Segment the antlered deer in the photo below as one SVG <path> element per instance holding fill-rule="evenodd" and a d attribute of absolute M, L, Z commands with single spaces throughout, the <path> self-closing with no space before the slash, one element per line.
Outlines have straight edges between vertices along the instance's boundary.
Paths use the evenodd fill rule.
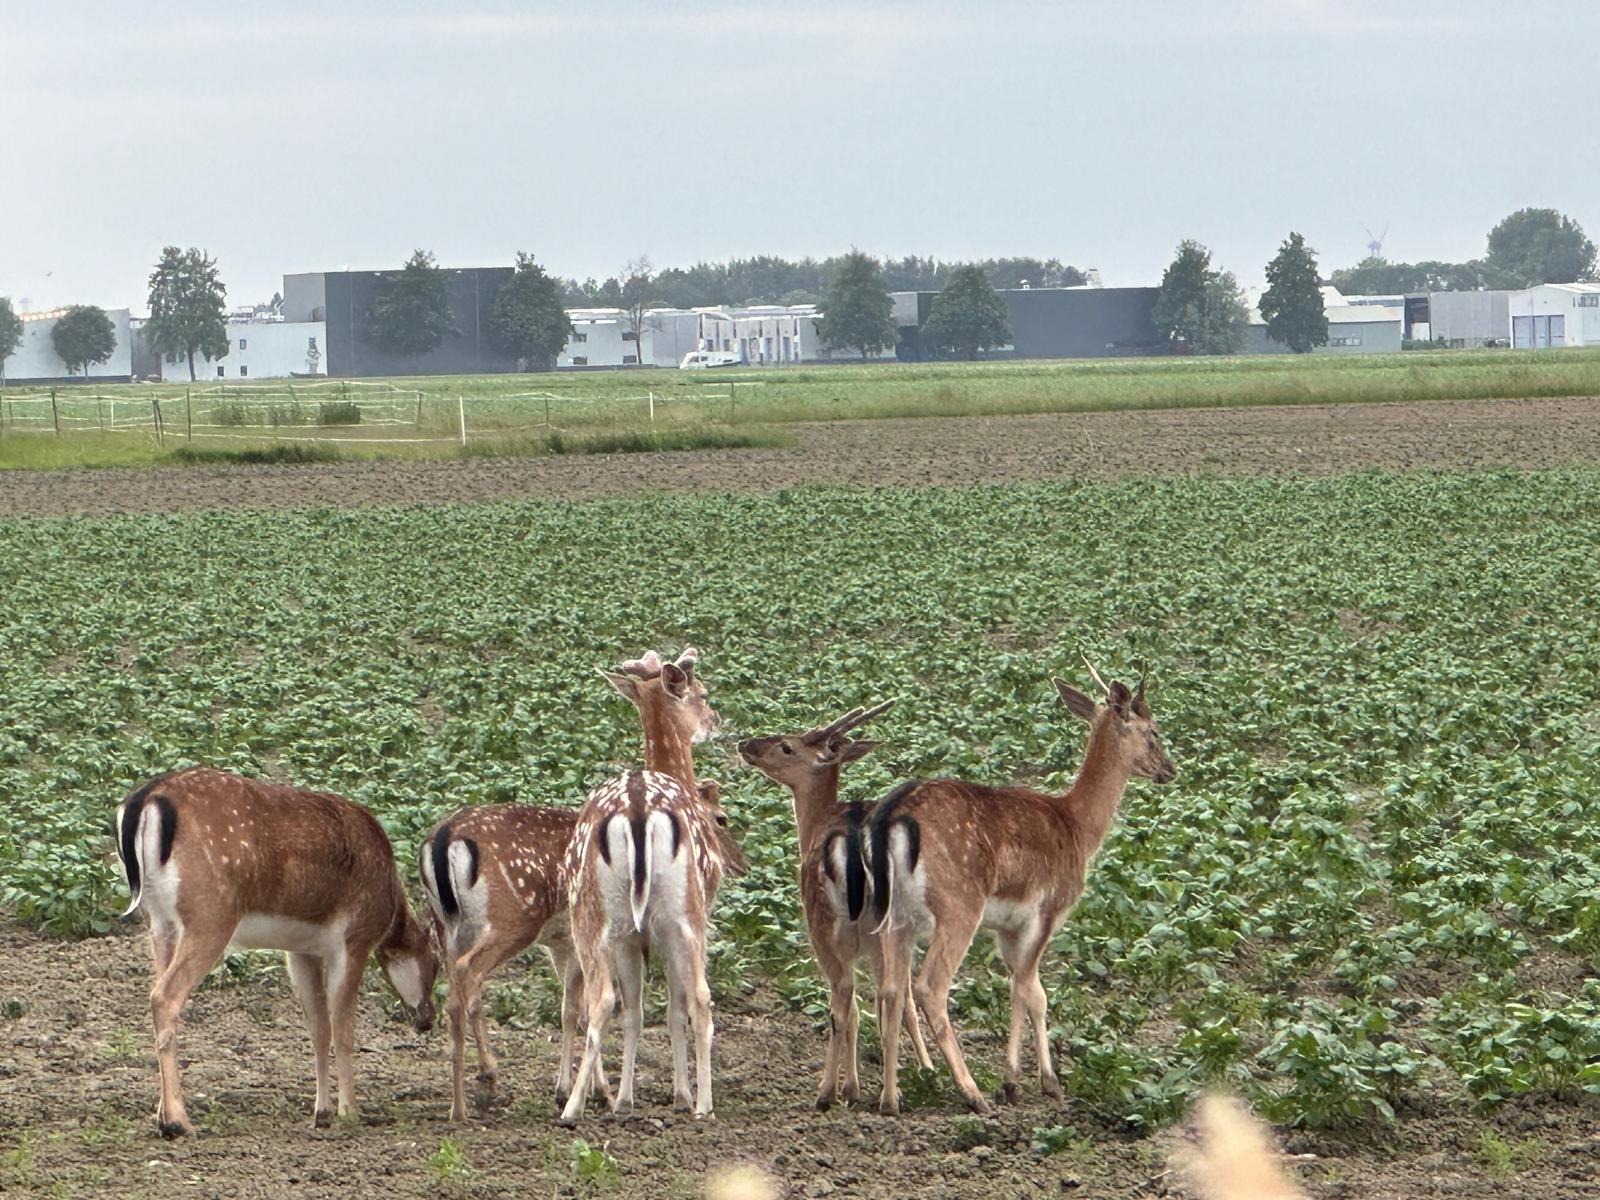
<path fill-rule="evenodd" d="M 855 966 L 866 957 L 875 980 L 883 976 L 879 940 L 872 928 L 877 923 L 862 920 L 868 889 L 862 839 L 869 808 L 861 803 L 840 806 L 838 793 L 841 769 L 869 753 L 879 743 L 844 736 L 892 706 L 889 700 L 867 710 L 855 708 L 833 722 L 796 735 L 779 735 L 746 740 L 737 747 L 745 761 L 792 791 L 799 846 L 801 895 L 809 935 L 818 963 L 830 987 L 829 1036 L 817 1106 L 826 1111 L 840 1092 L 851 1102 L 860 1099 L 857 1048 L 859 1015 L 855 1002 Z M 905 1026 L 922 1066 L 932 1066 L 913 1007 L 902 1005 Z"/>
<path fill-rule="evenodd" d="M 447 1007 L 451 1030 L 452 1121 L 466 1120 L 465 1047 L 467 1023 L 472 1025 L 479 1060 L 478 1101 L 486 1104 L 495 1094 L 499 1066 L 491 1047 L 482 1002 L 483 985 L 495 970 L 533 943 L 544 947 L 563 984 L 561 1038 L 556 1083 L 557 1104 L 564 1106 L 571 1092 L 578 1024 L 583 1008 L 583 979 L 571 942 L 567 890 L 561 871 L 578 815 L 577 809 L 500 804 L 464 808 L 445 818 L 425 838 L 419 853 L 419 871 L 439 930 L 449 984 Z M 660 674 L 662 663 L 653 652 L 617 668 L 617 672 L 647 680 Z M 701 796 L 722 822 L 719 785 L 710 780 L 700 786 Z M 601 1092 L 610 1096 L 603 1069 L 597 1068 L 594 1082 Z"/>
<path fill-rule="evenodd" d="M 703 1116 L 712 1112 L 710 995 L 705 976 L 706 922 L 725 865 L 717 809 L 698 792 L 690 748 L 712 734 L 718 722 L 695 671 L 698 655 L 691 649 L 650 677 L 632 672 L 601 672 L 615 689 L 637 706 L 645 730 L 647 770 L 625 772 L 594 789 L 583 806 L 565 864 L 570 890 L 572 936 L 583 973 L 588 1024 L 583 1060 L 561 1119 L 570 1123 L 580 1114 L 613 1005 L 620 994 L 624 1034 L 622 1061 L 613 1109 L 624 1113 L 632 1108 L 635 1058 L 641 1025 L 646 948 L 657 952 L 665 964 L 668 989 L 668 1029 L 672 1047 L 675 1106 Z M 693 1028 L 697 1087 L 691 1097 L 687 1066 L 687 1033 Z"/>
<path fill-rule="evenodd" d="M 1049 1053 L 1045 993 L 1038 976 L 1039 959 L 1050 937 L 1081 895 L 1091 860 L 1107 835 L 1130 777 L 1139 776 L 1164 784 L 1176 777 L 1145 696 L 1144 678 L 1133 693 L 1119 681 L 1106 684 L 1094 673 L 1105 694 L 1100 704 L 1060 680 L 1054 681 L 1066 709 L 1091 725 L 1084 760 L 1072 787 L 1057 796 L 1019 787 L 989 787 L 951 779 L 909 782 L 895 789 L 879 804 L 869 821 L 869 861 L 872 873 L 874 915 L 880 923 L 886 974 L 881 987 L 885 1026 L 883 1112 L 897 1112 L 898 1023 L 889 1017 L 905 1000 L 907 954 L 896 943 L 925 933 L 930 941 L 912 992 L 964 1098 L 979 1113 L 989 1108 L 968 1071 L 948 1014 L 948 994 L 955 975 L 978 929 L 992 929 L 1011 977 L 1012 1013 L 1004 1096 L 1014 1098 L 1020 1077 L 1020 1048 L 1025 1020 L 1033 1025 L 1042 1090 L 1053 1096 L 1061 1095 Z"/>
<path fill-rule="evenodd" d="M 410 911 L 387 836 L 367 809 L 335 795 L 253 780 L 203 766 L 162 775 L 131 792 L 117 809 L 117 845 L 132 898 L 125 917 L 139 910 L 150 932 L 156 975 L 151 1004 L 161 1081 L 158 1127 L 168 1137 L 192 1132 L 183 1101 L 176 1043 L 176 1023 L 187 997 L 229 946 L 286 950 L 290 981 L 306 1015 L 316 1063 L 315 1125 L 331 1120 L 328 1075 L 331 1039 L 341 1116 L 354 1110 L 355 1009 L 364 966 L 372 952 L 420 1031 L 432 1027 L 436 960 L 428 933 Z"/>

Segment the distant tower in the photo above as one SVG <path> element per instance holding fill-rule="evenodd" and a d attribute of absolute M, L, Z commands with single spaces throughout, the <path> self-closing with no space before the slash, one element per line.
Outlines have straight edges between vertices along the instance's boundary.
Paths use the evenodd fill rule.
<path fill-rule="evenodd" d="M 1383 234 L 1374 236 L 1369 228 L 1365 229 L 1370 239 L 1367 245 L 1370 257 L 1381 258 L 1384 241 L 1387 235 L 1388 225 L 1386 225 Z"/>

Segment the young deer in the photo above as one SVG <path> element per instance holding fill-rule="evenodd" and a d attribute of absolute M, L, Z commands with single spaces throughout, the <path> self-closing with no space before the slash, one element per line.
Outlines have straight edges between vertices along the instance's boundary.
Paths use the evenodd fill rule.
<path fill-rule="evenodd" d="M 1130 776 L 1167 784 L 1176 776 L 1146 699 L 1143 677 L 1135 693 L 1119 682 L 1105 683 L 1094 673 L 1105 694 L 1099 705 L 1061 680 L 1054 681 L 1066 709 L 1091 725 L 1084 761 L 1070 789 L 1056 796 L 1020 787 L 990 787 L 949 779 L 907 782 L 888 794 L 870 817 L 868 857 L 873 879 L 873 913 L 880 926 L 886 972 L 880 1005 L 887 1015 L 905 1003 L 907 942 L 923 933 L 930 941 L 912 992 L 964 1098 L 979 1113 L 989 1110 L 967 1068 L 948 1014 L 948 990 L 978 929 L 992 930 L 1011 977 L 1012 1010 L 1004 1096 L 1013 1100 L 1020 1077 L 1020 1050 L 1024 1021 L 1032 1021 L 1042 1090 L 1060 1096 L 1049 1053 L 1045 994 L 1037 971 L 1047 941 L 1082 893 L 1089 864 L 1108 833 Z M 898 1023 L 885 1016 L 883 1112 L 897 1112 Z"/>
<path fill-rule="evenodd" d="M 801 896 L 811 945 L 831 991 L 829 1035 L 816 1107 L 826 1111 L 840 1092 L 852 1103 L 860 1098 L 857 1049 L 859 1015 L 855 1002 L 855 966 L 866 957 L 875 980 L 883 975 L 879 940 L 871 923 L 862 920 L 867 894 L 863 832 L 869 808 L 857 802 L 842 807 L 837 800 L 842 768 L 870 752 L 878 742 L 845 738 L 846 734 L 893 706 L 890 700 L 866 710 L 857 707 L 831 723 L 797 735 L 760 737 L 739 743 L 738 750 L 746 762 L 792 792 L 799 847 Z M 922 1066 L 932 1066 L 913 1007 L 902 1005 L 905 1026 Z"/>
<path fill-rule="evenodd" d="M 567 890 L 560 872 L 579 813 L 574 809 L 501 804 L 463 808 L 442 821 L 426 836 L 419 853 L 419 871 L 440 936 L 449 986 L 452 1080 L 451 1121 L 466 1121 L 465 1060 L 466 1027 L 470 1020 L 479 1059 L 477 1102 L 485 1105 L 495 1096 L 499 1065 L 491 1048 L 481 993 L 492 972 L 533 943 L 544 947 L 562 982 L 561 1038 L 556 1080 L 557 1104 L 564 1105 L 571 1094 L 578 1023 L 583 1010 L 583 979 L 571 942 Z M 644 678 L 659 676 L 662 664 L 653 653 L 617 668 L 622 674 Z M 702 797 L 724 830 L 719 784 L 708 780 L 699 786 Z M 597 1068 L 595 1084 L 604 1095 L 610 1095 L 603 1069 Z M 739 874 L 746 868 L 741 854 L 733 859 Z M 729 852 L 738 853 L 724 833 Z"/>
<path fill-rule="evenodd" d="M 624 1035 L 622 1064 L 613 1109 L 623 1113 L 632 1109 L 635 1059 L 642 1020 L 646 949 L 655 949 L 664 961 L 668 988 L 668 1029 L 672 1048 L 675 1106 L 703 1116 L 712 1113 L 710 993 L 705 978 L 706 922 L 724 867 L 719 812 L 697 790 L 690 748 L 713 733 L 718 722 L 696 673 L 697 653 L 691 649 L 650 676 L 639 670 L 601 671 L 615 689 L 637 706 L 646 734 L 646 770 L 625 772 L 594 789 L 583 806 L 567 857 L 572 935 L 583 976 L 589 1023 L 582 1065 L 560 1120 L 570 1123 L 580 1114 L 614 1004 L 620 995 Z M 695 1043 L 696 1089 L 691 1099 L 687 1066 L 687 1035 L 691 1027 Z M 660 661 L 651 656 L 635 665 L 647 668 Z"/>
<path fill-rule="evenodd" d="M 123 916 L 139 910 L 150 932 L 156 975 L 151 1004 L 161 1081 L 157 1126 L 168 1138 L 191 1132 L 182 1095 L 176 1043 L 177 1019 L 190 993 L 229 946 L 286 950 L 290 981 L 306 1015 L 314 1052 L 317 1078 L 314 1123 L 322 1127 L 332 1118 L 328 1078 L 330 1039 L 334 1053 L 340 1115 L 352 1113 L 354 1101 L 355 1013 L 363 970 L 372 952 L 420 1031 L 431 1028 L 436 960 L 427 931 L 411 914 L 385 833 L 369 811 L 339 796 L 247 779 L 210 768 L 190 768 L 158 777 L 129 794 L 116 812 L 118 850 L 133 899 Z"/>

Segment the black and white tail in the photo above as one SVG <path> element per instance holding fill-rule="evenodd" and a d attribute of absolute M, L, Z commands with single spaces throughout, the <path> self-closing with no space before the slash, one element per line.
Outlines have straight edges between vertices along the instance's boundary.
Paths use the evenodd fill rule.
<path fill-rule="evenodd" d="M 892 910 L 895 865 L 890 843 L 891 835 L 895 827 L 904 829 L 907 840 L 907 870 L 915 870 L 920 854 L 921 829 L 915 818 L 897 810 L 918 786 L 917 781 L 909 781 L 896 787 L 878 804 L 870 819 L 868 835 L 864 842 L 872 883 L 872 911 L 875 922 L 874 933 L 881 931 L 889 922 Z"/>
<path fill-rule="evenodd" d="M 159 838 L 158 865 L 164 865 L 170 857 L 177 829 L 177 814 L 169 798 L 155 791 L 166 776 L 159 776 L 130 793 L 118 808 L 115 823 L 118 851 L 130 893 L 130 903 L 121 915 L 125 918 L 130 917 L 138 910 L 144 880 L 146 876 L 144 822 L 147 816 L 159 822 Z"/>

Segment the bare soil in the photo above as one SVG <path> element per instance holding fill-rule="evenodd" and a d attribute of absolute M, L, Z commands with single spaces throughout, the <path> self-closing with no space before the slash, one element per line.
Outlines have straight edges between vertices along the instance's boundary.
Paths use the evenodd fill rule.
<path fill-rule="evenodd" d="M 526 497 L 577 499 L 644 491 L 752 491 L 815 483 L 866 485 L 962 485 L 1075 476 L 1101 478 L 1137 473 L 1329 473 L 1364 469 L 1538 467 L 1600 462 L 1600 398 L 1587 398 L 1201 409 L 858 421 L 791 426 L 799 444 L 790 449 L 742 449 L 538 458 L 484 458 L 414 462 L 368 461 L 336 464 L 0 472 L 0 516 L 160 512 L 212 507 L 257 508 L 315 505 L 466 503 Z"/>
<path fill-rule="evenodd" d="M 321 1132 L 311 1129 L 312 1071 L 298 1008 L 276 970 L 255 969 L 243 980 L 219 969 L 192 998 L 178 1042 L 196 1137 L 163 1142 L 152 1123 L 157 1078 L 146 1011 L 150 966 L 142 932 L 66 943 L 0 923 L 0 1192 L 27 1196 L 316 1197 L 379 1193 L 390 1196 L 699 1196 L 708 1169 L 752 1162 L 776 1177 L 785 1196 L 950 1197 L 1130 1197 L 1187 1195 L 1168 1163 L 1183 1134 L 1135 1139 L 1070 1103 L 1045 1101 L 1030 1087 L 1021 1103 L 983 1121 L 963 1120 L 954 1099 L 896 1119 L 839 1107 L 824 1115 L 812 1107 L 824 1039 L 808 1019 L 757 997 L 717 997 L 717 1116 L 701 1123 L 670 1111 L 670 1069 L 659 1010 L 651 1013 L 641 1052 L 639 1111 L 627 1120 L 594 1112 L 573 1132 L 555 1127 L 550 1094 L 555 1052 L 547 1030 L 498 1029 L 503 1101 L 462 1128 L 448 1124 L 448 1057 L 443 1030 L 420 1036 L 398 1019 L 371 976 L 360 1019 L 357 1086 L 362 1118 Z M 1586 1197 L 1600 1193 L 1600 1153 L 1592 1107 L 1547 1104 L 1504 1112 L 1494 1123 L 1509 1142 L 1531 1141 L 1525 1170 L 1495 1176 L 1476 1153 L 1484 1122 L 1465 1112 L 1408 1110 L 1395 1132 L 1346 1137 L 1288 1133 L 1283 1143 L 1313 1197 L 1500 1197 L 1512 1191 L 1531 1200 Z M 608 1147 L 621 1176 L 605 1186 L 577 1182 L 570 1153 L 575 1135 Z M 1082 1152 L 1043 1157 L 1029 1148 L 1036 1126 L 1073 1125 L 1091 1144 Z M 427 1161 L 451 1135 L 461 1142 L 471 1174 L 442 1180 Z M 974 1060 L 996 1067 L 1003 1047 L 976 1036 L 967 1045 Z M 862 1084 L 874 1087 L 879 1072 L 868 1056 Z M 546 970 L 538 959 L 510 970 Z"/>

